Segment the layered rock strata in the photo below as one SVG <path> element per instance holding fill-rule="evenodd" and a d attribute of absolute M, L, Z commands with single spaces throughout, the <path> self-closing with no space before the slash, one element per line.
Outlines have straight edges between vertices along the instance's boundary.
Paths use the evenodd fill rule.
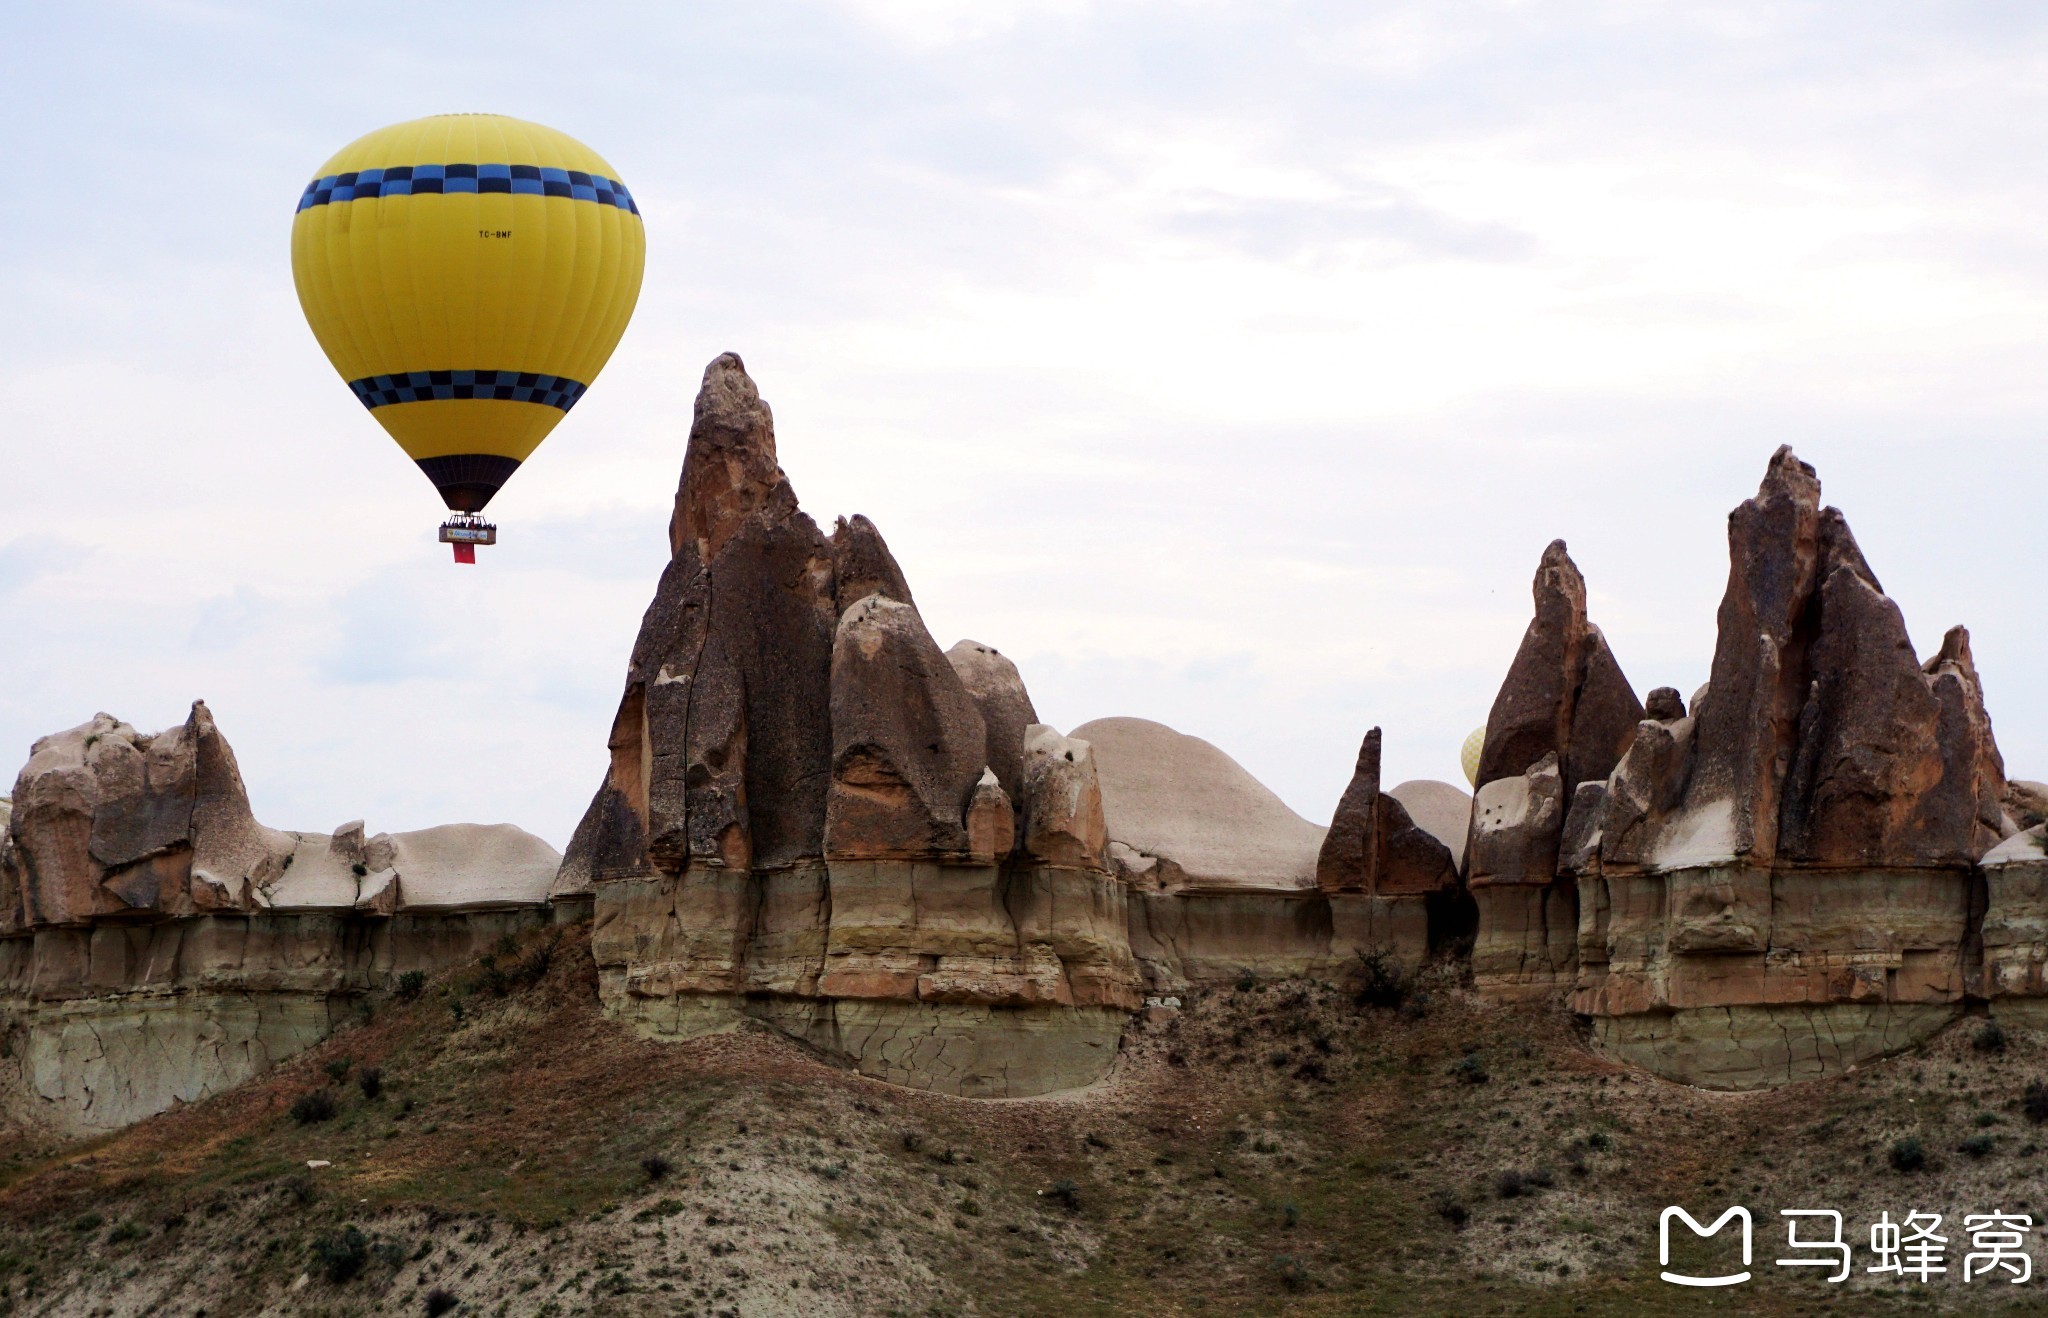
<path fill-rule="evenodd" d="M 1534 615 L 1488 717 L 1464 859 L 1467 883 L 1478 914 L 1471 962 L 1476 986 L 1497 997 L 1545 997 L 1570 988 L 1576 978 L 1579 911 L 1576 881 L 1560 874 L 1559 859 L 1570 811 L 1580 784 L 1604 782 L 1633 740 L 1644 710 L 1598 627 L 1589 620 L 1585 582 L 1560 540 L 1545 549 L 1533 582 Z"/>
<path fill-rule="evenodd" d="M 1254 977 L 1339 976 L 1362 954 L 1384 953 L 1412 969 L 1431 954 L 1434 905 L 1457 900 L 1456 866 L 1441 839 L 1416 825 L 1393 793 L 1379 791 L 1378 730 L 1366 737 L 1355 776 L 1329 830 L 1303 820 L 1217 746 L 1148 720 L 1120 717 L 1084 723 L 1074 734 L 1093 743 L 1100 765 L 1111 862 L 1129 889 L 1131 944 L 1149 992 L 1166 996 L 1194 986 Z M 1442 795 L 1424 788 L 1414 794 L 1442 808 Z M 1454 904 L 1435 914 L 1440 927 L 1457 916 Z"/>
<path fill-rule="evenodd" d="M 0 857 L 0 1100 L 11 1115 L 74 1133 L 109 1129 L 228 1088 L 324 1038 L 363 994 L 391 986 L 408 969 L 428 972 L 466 961 L 504 937 L 547 919 L 544 899 L 560 859 L 545 842 L 510 826 L 459 825 L 367 838 L 359 820 L 328 835 L 269 830 L 254 820 L 234 754 L 202 702 L 181 727 L 149 736 L 107 715 L 37 741 L 17 783 Z"/>
<path fill-rule="evenodd" d="M 611 765 L 570 845 L 554 890 L 558 900 L 590 900 L 605 1008 L 648 1033 L 682 1037 L 763 1021 L 882 1079 L 969 1096 L 1021 1096 L 1087 1084 L 1105 1072 L 1130 1010 L 1194 983 L 1336 971 L 1363 951 L 1419 962 L 1430 950 L 1432 902 L 1457 896 L 1452 851 L 1378 786 L 1376 748 L 1349 797 L 1325 865 L 1325 838 L 1214 746 L 1140 719 L 1101 719 L 1065 736 L 1041 722 L 1014 663 L 972 640 L 939 650 L 881 533 L 865 518 L 842 519 L 828 539 L 800 509 L 777 459 L 772 415 L 736 356 L 711 363 L 698 400 L 671 527 L 672 560 L 645 615 L 610 740 Z M 1417 789 L 1444 828 L 1442 784 Z"/>
<path fill-rule="evenodd" d="M 1687 1082 L 1738 1088 L 1820 1075 L 1914 1042 L 1957 1015 L 1987 977 L 2008 997 L 2030 994 L 2038 883 L 2023 845 L 1986 859 L 1996 887 L 1986 914 L 1976 865 L 2009 829 L 2004 775 L 1965 631 L 1954 628 L 1924 665 L 1914 657 L 1899 608 L 1884 595 L 1837 509 L 1822 507 L 1814 470 L 1779 449 L 1756 496 L 1730 514 L 1731 569 L 1709 683 L 1689 711 L 1664 694 L 1605 784 L 1578 784 L 1568 799 L 1560 868 L 1580 890 L 1578 1010 L 1593 1018 L 1598 1045 L 1617 1056 Z"/>
<path fill-rule="evenodd" d="M 1101 806 L 1086 745 L 1046 737 L 1008 661 L 971 642 L 946 655 L 932 640 L 881 534 L 863 517 L 842 521 L 828 539 L 801 510 L 777 459 L 772 414 L 736 355 L 711 363 L 698 398 L 671 526 L 672 558 L 643 621 L 610 741 L 611 766 L 574 838 L 555 887 L 561 897 L 589 892 L 606 1010 L 648 1032 L 681 1037 L 763 1020 L 882 1078 L 960 1094 L 1012 1097 L 1089 1083 L 1105 1071 L 1139 987 L 1126 932 L 1124 893 L 1089 833 Z M 1036 762 L 1057 753 L 1058 772 Z"/>

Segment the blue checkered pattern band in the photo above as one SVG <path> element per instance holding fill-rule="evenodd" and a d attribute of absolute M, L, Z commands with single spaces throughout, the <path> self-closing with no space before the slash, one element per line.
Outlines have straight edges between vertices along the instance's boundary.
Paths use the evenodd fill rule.
<path fill-rule="evenodd" d="M 552 375 L 499 370 L 444 370 L 410 372 L 368 377 L 350 382 L 350 387 L 367 409 L 399 403 L 454 399 L 491 399 L 542 404 L 568 412 L 588 388 L 584 383 Z"/>
<path fill-rule="evenodd" d="M 342 173 L 313 180 L 304 191 L 296 209 L 302 210 L 321 205 L 369 198 L 436 193 L 501 193 L 561 197 L 614 206 L 638 215 L 637 205 L 623 182 L 579 171 L 527 165 L 457 163 L 392 167 Z"/>

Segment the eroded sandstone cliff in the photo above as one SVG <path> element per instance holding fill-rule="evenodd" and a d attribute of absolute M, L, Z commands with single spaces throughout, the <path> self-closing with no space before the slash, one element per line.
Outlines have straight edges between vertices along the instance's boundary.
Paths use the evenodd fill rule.
<path fill-rule="evenodd" d="M 2006 856 L 1988 917 L 1978 861 L 2011 831 L 2004 775 L 1965 631 L 1953 628 L 1925 664 L 1915 658 L 1898 607 L 1884 595 L 1839 511 L 1821 506 L 1815 472 L 1780 448 L 1756 494 L 1729 517 L 1731 567 L 1710 680 L 1689 711 L 1673 689 L 1658 689 L 1633 730 L 1603 717 L 1590 759 L 1540 716 L 1510 718 L 1498 736 L 1542 757 L 1516 777 L 1481 781 L 1467 866 L 1482 909 L 1474 976 L 1495 994 L 1576 976 L 1575 1008 L 1593 1019 L 1600 1047 L 1676 1079 L 1743 1088 L 1821 1074 L 1915 1041 L 1954 1017 L 1981 987 L 1987 957 L 2013 991 L 2027 985 L 2033 881 L 2019 852 Z M 1505 880 L 1547 893 L 1540 921 L 1505 911 L 1485 893 Z M 1512 675 L 1495 715 L 1520 691 L 1556 692 Z M 1552 573 L 1566 602 L 1584 597 L 1575 573 Z M 1536 639 L 1544 629 L 1545 574 L 1539 573 Z M 1609 712 L 1634 700 L 1610 679 Z M 1554 606 L 1567 636 L 1583 613 Z M 1565 896 L 1576 897 L 1576 938 L 1566 920 Z M 1505 949 L 1522 949 L 1519 973 L 1507 970 Z M 1527 970 L 1542 927 L 1539 976 Z M 1558 545 L 1545 570 L 1564 566 Z"/>
<path fill-rule="evenodd" d="M 233 752 L 203 702 L 196 702 L 185 725 L 149 736 L 107 715 L 37 741 L 18 779 L 0 847 L 0 1105 L 11 1116 L 74 1132 L 110 1129 L 223 1090 L 326 1037 L 366 992 L 391 986 L 407 970 L 427 972 L 469 960 L 508 934 L 546 919 L 544 900 L 560 859 L 544 841 L 509 825 L 458 825 L 368 838 L 358 820 L 329 835 L 275 831 L 255 821 Z"/>
<path fill-rule="evenodd" d="M 1457 868 L 1445 843 L 1406 814 L 1363 762 L 1326 864 L 1324 836 L 1213 746 L 1140 719 L 1099 720 L 1066 736 L 1040 723 L 1017 667 L 993 648 L 970 640 L 940 651 L 879 531 L 865 518 L 842 519 L 828 539 L 802 511 L 777 460 L 772 414 L 736 356 L 724 355 L 705 371 L 671 524 L 672 560 L 645 615 L 610 740 L 611 765 L 574 837 L 554 890 L 559 900 L 590 900 L 606 1009 L 648 1032 L 681 1037 L 765 1021 L 884 1079 L 965 1095 L 1018 1096 L 1090 1083 L 1108 1067 L 1131 1009 L 1196 983 L 1336 971 L 1360 952 L 1384 951 L 1416 964 L 1429 952 L 1428 903 L 1457 891 Z"/>

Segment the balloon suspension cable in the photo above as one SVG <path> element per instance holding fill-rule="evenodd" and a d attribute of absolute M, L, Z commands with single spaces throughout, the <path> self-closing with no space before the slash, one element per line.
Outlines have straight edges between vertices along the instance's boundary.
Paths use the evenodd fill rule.
<path fill-rule="evenodd" d="M 453 545 L 454 562 L 460 564 L 475 564 L 475 546 L 496 544 L 496 526 L 475 513 L 456 513 L 439 527 L 439 541 Z"/>

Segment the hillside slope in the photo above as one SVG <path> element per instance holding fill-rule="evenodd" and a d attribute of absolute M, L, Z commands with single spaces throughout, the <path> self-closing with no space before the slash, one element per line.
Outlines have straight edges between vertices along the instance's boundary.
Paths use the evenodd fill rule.
<path fill-rule="evenodd" d="M 1239 983 L 1133 1029 L 1111 1078 L 1080 1094 L 985 1102 L 899 1089 L 825 1065 L 767 1031 L 674 1045 L 639 1040 L 599 1015 L 585 930 L 540 934 L 385 1003 L 317 1049 L 234 1091 L 88 1143 L 54 1147 L 12 1131 L 0 1156 L 0 1312 L 11 1314 L 425 1314 L 434 1303 L 463 1314 L 1692 1313 L 1711 1301 L 1765 1314 L 1926 1304 L 1979 1313 L 2029 1303 L 2038 1286 L 1961 1281 L 1962 1213 L 2048 1210 L 2038 1129 L 2025 1113 L 2026 1084 L 2048 1075 L 2044 1041 L 1964 1022 L 1914 1053 L 1832 1079 L 1756 1094 L 1707 1094 L 1627 1071 L 1586 1051 L 1566 1016 L 1480 1005 L 1440 971 L 1386 1006 L 1362 1004 L 1358 984 Z M 1674 1202 L 1705 1218 L 1739 1199 L 1757 1216 L 1756 1280 L 1718 1297 L 1657 1280 L 1656 1215 Z M 1950 1272 L 1929 1286 L 1866 1275 L 1868 1222 L 1914 1208 L 1949 1215 Z M 1840 1208 L 1858 1256 L 1850 1283 L 1778 1267 L 1784 1207 Z M 1917 1138 L 1925 1164 L 1895 1171 L 1894 1145 Z"/>

